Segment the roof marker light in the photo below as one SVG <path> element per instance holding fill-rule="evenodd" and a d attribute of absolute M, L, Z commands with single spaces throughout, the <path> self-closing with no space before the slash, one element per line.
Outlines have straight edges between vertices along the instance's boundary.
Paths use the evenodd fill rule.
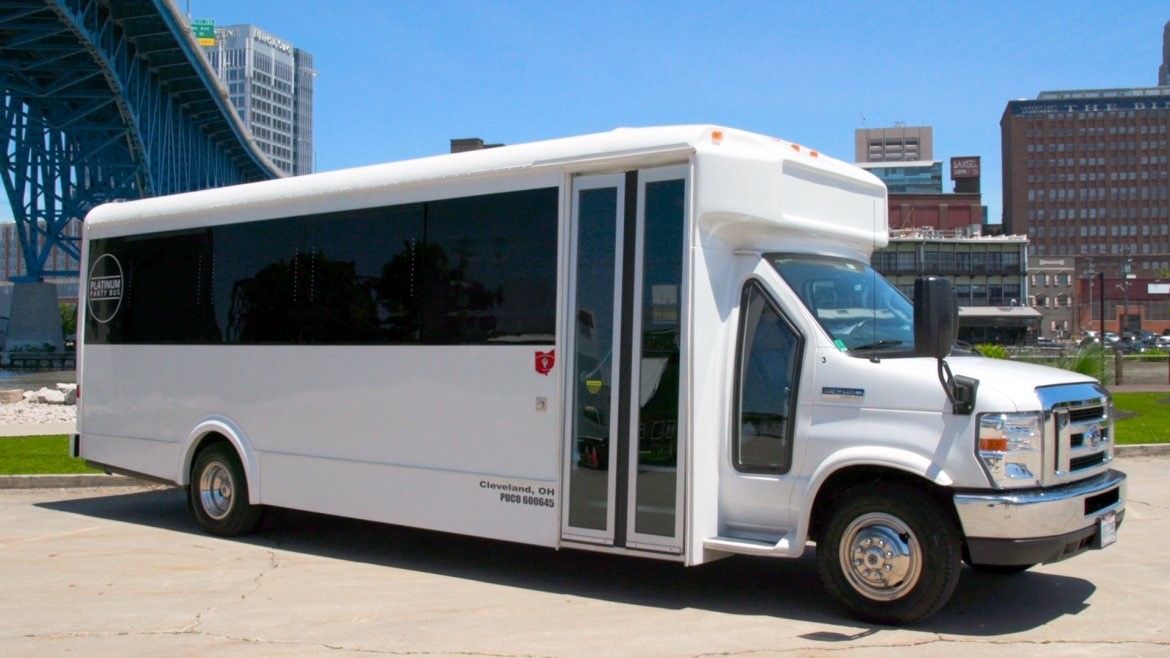
<path fill-rule="evenodd" d="M 711 134 L 711 140 L 714 145 L 720 145 L 723 139 L 724 135 L 723 130 L 714 130 Z"/>

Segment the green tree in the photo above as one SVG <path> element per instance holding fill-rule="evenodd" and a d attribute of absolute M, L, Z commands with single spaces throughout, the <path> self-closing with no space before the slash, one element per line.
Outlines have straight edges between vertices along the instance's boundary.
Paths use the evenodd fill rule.
<path fill-rule="evenodd" d="M 67 337 L 75 334 L 77 330 L 77 305 L 70 303 L 59 303 L 59 309 L 62 326 L 63 336 Z"/>

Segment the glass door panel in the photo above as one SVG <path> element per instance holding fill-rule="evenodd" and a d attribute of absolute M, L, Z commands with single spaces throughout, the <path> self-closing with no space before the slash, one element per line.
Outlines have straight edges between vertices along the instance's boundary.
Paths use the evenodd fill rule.
<path fill-rule="evenodd" d="M 672 167 L 640 172 L 638 206 L 639 231 L 637 273 L 638 303 L 635 309 L 634 353 L 640 356 L 635 362 L 634 417 L 632 423 L 635 447 L 629 475 L 632 480 L 628 537 L 631 545 L 657 549 L 681 550 L 681 528 L 682 487 L 679 475 L 683 457 L 680 440 L 683 419 L 681 414 L 682 374 L 681 346 L 683 342 L 684 262 L 684 233 L 686 213 L 686 167 Z"/>
<path fill-rule="evenodd" d="M 571 272 L 572 326 L 568 348 L 570 355 L 568 391 L 570 401 L 566 453 L 567 511 L 562 532 L 568 537 L 613 544 L 614 498 L 617 469 L 612 467 L 616 456 L 618 393 L 617 379 L 620 284 L 620 241 L 625 195 L 624 175 L 579 178 L 574 181 Z"/>
<path fill-rule="evenodd" d="M 687 212 L 687 166 L 574 178 L 570 258 L 568 365 L 565 464 L 566 501 L 561 535 L 570 540 L 677 553 L 682 552 L 683 451 L 683 382 L 687 373 L 681 355 L 685 340 L 685 231 Z"/>

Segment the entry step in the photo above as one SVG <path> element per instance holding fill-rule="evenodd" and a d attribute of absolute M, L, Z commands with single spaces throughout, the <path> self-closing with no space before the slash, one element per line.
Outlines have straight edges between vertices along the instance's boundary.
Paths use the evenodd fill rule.
<path fill-rule="evenodd" d="M 771 557 L 789 556 L 792 548 L 786 534 L 774 542 L 770 542 L 750 539 L 726 537 L 720 536 L 704 539 L 704 547 L 708 549 L 723 551 L 731 553 Z"/>

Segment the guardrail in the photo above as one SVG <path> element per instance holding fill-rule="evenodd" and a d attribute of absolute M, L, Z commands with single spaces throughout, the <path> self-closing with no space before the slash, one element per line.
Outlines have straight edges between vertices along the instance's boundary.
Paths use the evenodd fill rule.
<path fill-rule="evenodd" d="M 0 361 L 4 366 L 12 370 L 67 370 L 76 368 L 76 355 L 71 353 L 11 353 L 4 356 Z"/>
<path fill-rule="evenodd" d="M 1121 385 L 1170 385 L 1170 355 L 1159 352 L 1147 354 L 1127 354 L 1110 349 L 1104 352 L 1104 378 L 1107 383 Z M 1009 347 L 1008 352 L 1011 359 L 1065 368 L 1068 360 L 1080 351 L 1076 345 L 1066 344 L 1049 346 Z"/>
<path fill-rule="evenodd" d="M 1161 354 L 1155 355 L 1124 355 L 1117 359 L 1115 379 L 1116 384 L 1170 384 L 1170 355 Z"/>

